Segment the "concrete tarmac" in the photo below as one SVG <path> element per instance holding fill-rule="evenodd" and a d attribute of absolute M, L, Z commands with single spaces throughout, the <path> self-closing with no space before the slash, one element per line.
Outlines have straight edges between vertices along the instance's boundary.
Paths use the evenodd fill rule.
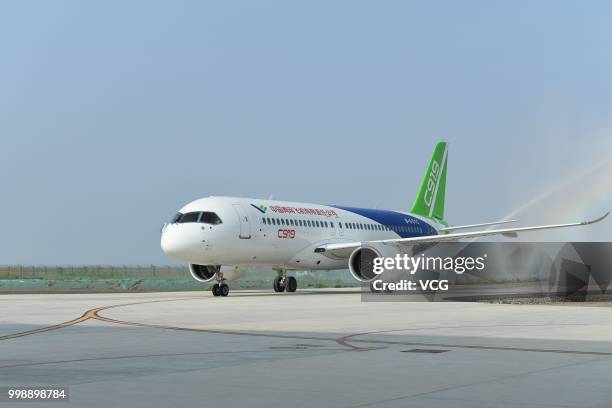
<path fill-rule="evenodd" d="M 243 407 L 479 407 L 612 407 L 612 321 L 610 308 L 573 306 L 403 302 L 362 303 L 359 293 L 353 290 L 299 290 L 294 294 L 253 291 L 249 292 L 232 291 L 227 298 L 215 298 L 209 292 L 97 294 L 0 295 L 0 387 L 54 385 L 69 387 L 69 403 L 52 403 L 52 407 L 193 407 L 198 406 Z M 32 405 L 0 401 L 0 408 Z"/>

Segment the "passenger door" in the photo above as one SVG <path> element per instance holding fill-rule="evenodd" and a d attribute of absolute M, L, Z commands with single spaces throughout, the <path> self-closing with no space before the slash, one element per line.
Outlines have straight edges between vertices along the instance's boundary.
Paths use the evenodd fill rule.
<path fill-rule="evenodd" d="M 241 204 L 233 204 L 233 207 L 236 212 L 239 219 L 240 225 L 240 231 L 239 238 L 244 239 L 251 239 L 251 230 L 249 217 L 247 213 L 244 209 Z"/>

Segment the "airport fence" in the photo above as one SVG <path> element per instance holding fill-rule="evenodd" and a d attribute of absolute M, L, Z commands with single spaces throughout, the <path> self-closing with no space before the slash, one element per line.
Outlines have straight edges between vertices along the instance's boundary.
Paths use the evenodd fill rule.
<path fill-rule="evenodd" d="M 62 266 L 43 266 L 21 265 L 4 265 L 0 267 L 0 279 L 33 279 L 62 280 L 79 278 L 100 279 L 191 279 L 187 266 L 155 265 L 118 266 L 108 265 Z"/>

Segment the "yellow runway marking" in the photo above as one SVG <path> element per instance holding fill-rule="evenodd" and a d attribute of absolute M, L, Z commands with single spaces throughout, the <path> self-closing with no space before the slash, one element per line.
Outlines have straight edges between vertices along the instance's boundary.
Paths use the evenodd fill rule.
<path fill-rule="evenodd" d="M 12 339 L 31 335 L 56 330 L 61 329 L 75 325 L 91 319 L 103 320 L 98 318 L 97 313 L 103 310 L 119 307 L 126 306 L 160 302 L 167 302 L 181 300 L 194 299 L 192 298 L 180 298 L 178 299 L 172 299 L 138 302 L 120 304 L 96 308 L 87 311 L 81 316 L 75 319 L 54 325 L 8 335 L 0 336 L 0 341 Z"/>
<path fill-rule="evenodd" d="M 287 334 L 258 333 L 243 331 L 238 331 L 215 329 L 193 328 L 124 321 L 101 316 L 100 312 L 115 308 L 154 303 L 199 299 L 197 300 L 207 299 L 200 297 L 189 297 L 187 298 L 178 298 L 126 303 L 100 307 L 86 311 L 83 315 L 75 319 L 63 323 L 8 335 L 0 336 L 0 341 L 18 338 L 36 334 L 70 327 L 89 320 L 96 320 L 108 323 L 139 327 L 192 332 L 259 337 L 305 340 L 332 341 L 342 345 L 349 337 L 353 343 L 377 344 L 384 346 L 371 348 L 344 345 L 354 351 L 368 351 L 377 350 L 386 346 L 422 346 L 467 349 L 475 349 L 497 351 L 515 351 L 583 355 L 612 356 L 612 352 L 585 351 L 556 349 L 545 349 L 475 345 L 395 341 L 388 340 L 364 339 L 358 339 L 353 337 L 369 333 L 354 334 L 341 337 L 298 336 Z"/>

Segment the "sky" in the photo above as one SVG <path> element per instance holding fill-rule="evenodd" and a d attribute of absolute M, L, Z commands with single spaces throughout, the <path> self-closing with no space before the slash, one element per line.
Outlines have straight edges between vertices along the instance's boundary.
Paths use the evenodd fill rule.
<path fill-rule="evenodd" d="M 172 264 L 159 248 L 160 227 L 186 202 L 209 195 L 229 195 L 404 210 L 409 210 L 436 141 L 450 142 L 445 218 L 453 225 L 492 221 L 511 215 L 525 224 L 578 221 L 599 215 L 611 208 L 612 154 L 612 5 L 608 2 L 543 1 L 379 2 L 344 1 L 275 2 L 5 1 L 0 6 L 0 215 L 0 264 Z M 587 228 L 528 235 L 534 239 L 610 241 L 612 220 Z"/>

